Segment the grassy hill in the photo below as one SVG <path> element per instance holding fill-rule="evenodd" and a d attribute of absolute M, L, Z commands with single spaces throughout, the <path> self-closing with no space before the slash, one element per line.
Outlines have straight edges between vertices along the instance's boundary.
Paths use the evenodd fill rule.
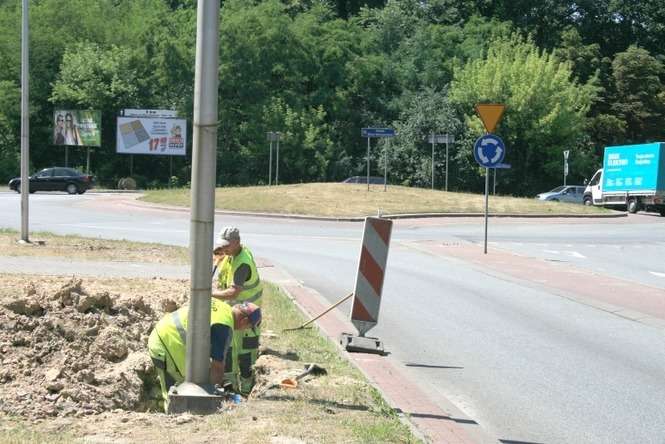
<path fill-rule="evenodd" d="M 484 213 L 484 194 L 459 193 L 389 185 L 386 193 L 382 185 L 371 185 L 368 192 L 367 185 L 334 183 L 310 183 L 278 186 L 226 187 L 216 189 L 216 209 L 221 210 L 341 217 L 376 215 L 379 210 L 384 214 L 439 213 Z M 489 213 L 504 214 L 578 214 L 583 215 L 604 213 L 608 210 L 575 204 L 539 201 L 533 198 L 518 198 L 507 196 L 490 196 L 489 205 Z M 185 189 L 148 190 L 141 199 L 148 202 L 182 206 L 190 206 L 190 189 Z"/>

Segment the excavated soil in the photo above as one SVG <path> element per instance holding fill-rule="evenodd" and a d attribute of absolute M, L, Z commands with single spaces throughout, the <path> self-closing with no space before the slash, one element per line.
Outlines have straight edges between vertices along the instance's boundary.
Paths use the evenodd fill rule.
<path fill-rule="evenodd" d="M 117 409 L 138 411 L 157 410 L 159 394 L 153 367 L 146 350 L 148 334 L 158 319 L 167 311 L 172 311 L 184 302 L 185 292 L 176 293 L 175 297 L 161 297 L 146 301 L 143 296 L 125 295 L 86 287 L 81 279 L 73 278 L 65 284 L 54 285 L 43 281 L 26 280 L 21 287 L 3 290 L 0 296 L 0 412 L 32 419 L 60 416 L 83 416 Z"/>

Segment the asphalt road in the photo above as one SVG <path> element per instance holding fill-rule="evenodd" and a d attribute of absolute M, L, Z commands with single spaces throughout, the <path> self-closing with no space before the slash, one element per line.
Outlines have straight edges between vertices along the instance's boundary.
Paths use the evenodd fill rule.
<path fill-rule="evenodd" d="M 443 406 L 448 399 L 500 441 L 532 443 L 665 443 L 665 331 L 566 298 L 544 286 L 533 283 L 534 275 L 518 279 L 442 254 L 429 253 L 413 247 L 416 243 L 481 244 L 484 226 L 481 218 L 395 221 L 379 325 L 370 333 L 381 338 L 393 356 Z M 665 289 L 665 218 L 643 215 L 607 220 L 571 219 L 490 220 L 489 240 L 492 246 L 551 263 L 578 266 L 580 279 L 594 275 L 619 277 L 629 283 L 624 297 L 631 298 L 630 285 Z M 254 253 L 284 268 L 306 285 L 315 288 L 332 302 L 353 289 L 363 224 L 228 216 L 216 217 L 216 227 L 235 224 Z M 34 194 L 30 198 L 31 230 L 187 245 L 189 230 L 187 213 L 140 209 L 120 203 L 127 196 L 95 195 Z M 0 192 L 0 227 L 20 228 L 19 195 Z"/>

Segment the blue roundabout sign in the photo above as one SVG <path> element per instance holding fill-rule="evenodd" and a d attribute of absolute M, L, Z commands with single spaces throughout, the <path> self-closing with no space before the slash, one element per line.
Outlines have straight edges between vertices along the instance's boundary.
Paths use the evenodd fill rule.
<path fill-rule="evenodd" d="M 504 159 L 506 151 L 505 145 L 501 138 L 493 134 L 486 134 L 476 140 L 473 151 L 476 162 L 482 167 L 489 168 L 496 168 L 500 166 Z"/>

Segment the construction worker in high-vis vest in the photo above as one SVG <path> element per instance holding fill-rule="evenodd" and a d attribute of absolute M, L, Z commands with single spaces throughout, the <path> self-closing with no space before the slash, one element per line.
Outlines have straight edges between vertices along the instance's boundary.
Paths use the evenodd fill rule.
<path fill-rule="evenodd" d="M 155 366 L 161 389 L 165 411 L 168 411 L 168 392 L 170 388 L 183 382 L 186 374 L 186 338 L 188 323 L 188 306 L 184 306 L 179 309 L 164 316 L 156 325 L 149 336 L 148 345 L 149 354 Z M 243 331 L 258 328 L 262 319 L 261 309 L 253 303 L 238 304 L 232 307 L 216 299 L 211 298 L 210 336 L 211 348 L 210 383 L 223 386 L 226 363 L 231 361 L 229 348 L 235 336 L 240 336 Z"/>
<path fill-rule="evenodd" d="M 220 258 L 217 263 L 218 275 L 211 295 L 231 305 L 249 301 L 261 307 L 263 288 L 252 253 L 247 247 L 241 244 L 239 230 L 234 227 L 225 227 L 219 234 L 215 251 L 216 257 Z M 260 332 L 257 328 L 255 331 L 246 331 L 235 336 L 231 348 L 233 359 L 233 366 L 227 366 L 227 375 L 226 380 L 232 383 L 234 390 L 246 395 L 251 391 L 255 381 L 254 374 L 254 367 L 258 354 Z"/>

